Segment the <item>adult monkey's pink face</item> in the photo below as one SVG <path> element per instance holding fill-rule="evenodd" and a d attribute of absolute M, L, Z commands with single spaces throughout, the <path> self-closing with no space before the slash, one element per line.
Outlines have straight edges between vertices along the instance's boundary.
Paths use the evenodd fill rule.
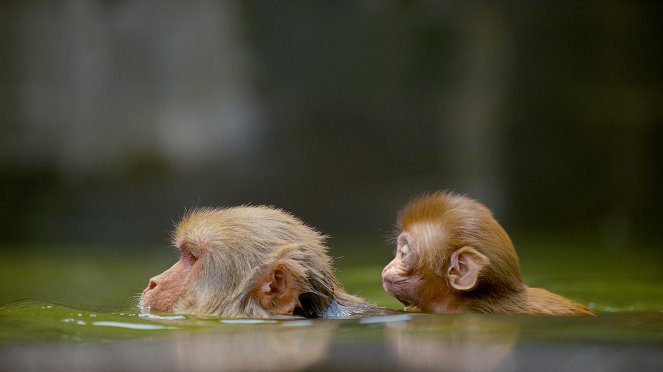
<path fill-rule="evenodd" d="M 199 267 L 198 258 L 199 253 L 194 254 L 182 241 L 177 245 L 181 252 L 179 260 L 170 268 L 157 276 L 150 278 L 148 286 L 143 291 L 139 305 L 142 311 L 148 312 L 152 311 L 159 312 L 172 312 L 180 299 L 184 298 L 187 288 L 191 283 L 192 279 L 197 273 L 195 269 Z"/>
<path fill-rule="evenodd" d="M 341 309 L 338 303 L 358 308 L 367 305 L 361 300 L 344 292 L 334 275 L 323 236 L 288 213 L 271 207 L 252 206 L 220 209 L 204 209 L 193 211 L 183 218 L 173 233 L 173 244 L 182 252 L 179 260 L 168 270 L 150 279 L 140 299 L 139 307 L 144 311 L 169 312 L 228 317 L 247 317 L 264 318 L 276 315 L 299 315 L 307 317 L 325 316 L 329 309 Z"/>

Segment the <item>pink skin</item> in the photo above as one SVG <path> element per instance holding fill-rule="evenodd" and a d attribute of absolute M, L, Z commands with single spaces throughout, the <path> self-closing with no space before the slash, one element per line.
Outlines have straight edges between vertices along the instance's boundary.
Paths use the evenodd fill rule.
<path fill-rule="evenodd" d="M 382 272 L 383 289 L 396 298 L 406 306 L 414 305 L 415 307 L 419 302 L 417 297 L 418 290 L 422 283 L 422 278 L 418 275 L 412 272 L 412 266 L 416 261 L 418 252 L 414 249 L 410 235 L 406 233 L 402 233 L 398 238 L 397 244 L 396 257 L 386 265 Z"/>
<path fill-rule="evenodd" d="M 382 272 L 383 289 L 407 306 L 415 306 L 426 312 L 453 312 L 452 301 L 448 287 L 442 278 L 423 274 L 413 270 L 418 260 L 420 244 L 408 233 L 404 232 L 398 238 L 396 257 L 386 265 Z"/>
<path fill-rule="evenodd" d="M 193 266 L 198 259 L 189 250 L 181 246 L 182 254 L 180 258 L 174 265 L 164 272 L 150 279 L 148 285 L 144 290 L 141 297 L 139 305 L 142 311 L 148 312 L 152 311 L 161 312 L 172 312 L 176 304 L 185 294 L 187 287 L 187 283 L 192 271 Z"/>
<path fill-rule="evenodd" d="M 399 266 L 400 263 L 398 258 L 394 258 L 382 271 L 382 278 L 384 290 L 393 296 L 406 306 L 416 306 L 419 302 L 416 295 L 417 289 L 421 283 L 421 278 L 417 275 L 413 275 L 403 271 Z"/>

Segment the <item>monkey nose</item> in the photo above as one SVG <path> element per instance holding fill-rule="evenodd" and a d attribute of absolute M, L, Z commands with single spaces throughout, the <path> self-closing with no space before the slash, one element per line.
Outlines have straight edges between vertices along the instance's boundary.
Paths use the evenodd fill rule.
<path fill-rule="evenodd" d="M 389 263 L 383 268 L 382 273 L 383 274 L 385 274 L 390 271 L 393 271 L 394 267 L 394 265 L 393 263 Z"/>

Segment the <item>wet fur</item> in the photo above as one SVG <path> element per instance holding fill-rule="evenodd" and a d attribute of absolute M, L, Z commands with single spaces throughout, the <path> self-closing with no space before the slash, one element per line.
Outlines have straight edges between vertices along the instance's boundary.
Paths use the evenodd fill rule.
<path fill-rule="evenodd" d="M 248 317 L 263 318 L 271 316 L 251 294 L 255 291 L 259 276 L 277 263 L 288 268 L 289 279 L 302 293 L 299 297 L 300 306 L 295 309 L 295 314 L 307 317 L 322 317 L 334 300 L 350 312 L 359 312 L 368 307 L 362 299 L 346 293 L 335 277 L 324 236 L 317 232 L 289 213 L 276 208 L 261 206 L 244 206 L 221 209 L 198 209 L 187 214 L 174 230 L 173 241 L 176 246 L 185 246 L 193 252 L 200 252 L 201 270 L 194 274 L 188 286 L 189 290 L 174 306 L 174 312 L 202 315 L 213 315 L 225 317 Z"/>
<path fill-rule="evenodd" d="M 451 254 L 461 247 L 470 246 L 488 258 L 488 264 L 482 268 L 477 284 L 469 291 L 455 291 L 457 309 L 488 313 L 547 315 L 593 314 L 591 310 L 582 305 L 543 289 L 527 287 L 521 280 L 519 260 L 512 242 L 508 235 L 485 206 L 470 198 L 452 193 L 438 192 L 417 198 L 404 207 L 399 214 L 397 225 L 400 231 L 411 230 L 415 225 L 428 224 L 439 230 L 442 236 L 437 246 L 424 250 L 415 271 L 435 274 L 441 280 L 447 280 L 445 270 L 449 265 Z"/>

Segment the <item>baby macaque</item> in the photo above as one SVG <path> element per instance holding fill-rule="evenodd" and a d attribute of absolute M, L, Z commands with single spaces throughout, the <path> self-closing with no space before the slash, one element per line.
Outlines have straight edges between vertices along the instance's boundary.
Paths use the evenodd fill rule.
<path fill-rule="evenodd" d="M 262 206 L 247 206 L 222 209 L 200 209 L 187 214 L 173 231 L 173 243 L 181 252 L 181 257 L 170 269 L 150 279 L 148 286 L 142 293 L 139 305 L 142 311 L 169 312 L 228 317 L 266 318 L 276 316 L 298 315 L 309 318 L 350 316 L 370 308 L 362 299 L 347 294 L 336 279 L 325 243 L 326 237 L 309 227 L 292 215 L 281 210 Z"/>
<path fill-rule="evenodd" d="M 439 192 L 420 197 L 412 201 L 401 210 L 398 219 L 397 256 L 382 270 L 383 289 L 407 306 L 415 306 L 424 312 L 443 313 L 474 312 L 508 314 L 554 315 L 594 314 L 589 308 L 541 288 L 529 288 L 521 280 L 518 256 L 508 235 L 484 205 L 470 198 L 450 193 Z"/>

